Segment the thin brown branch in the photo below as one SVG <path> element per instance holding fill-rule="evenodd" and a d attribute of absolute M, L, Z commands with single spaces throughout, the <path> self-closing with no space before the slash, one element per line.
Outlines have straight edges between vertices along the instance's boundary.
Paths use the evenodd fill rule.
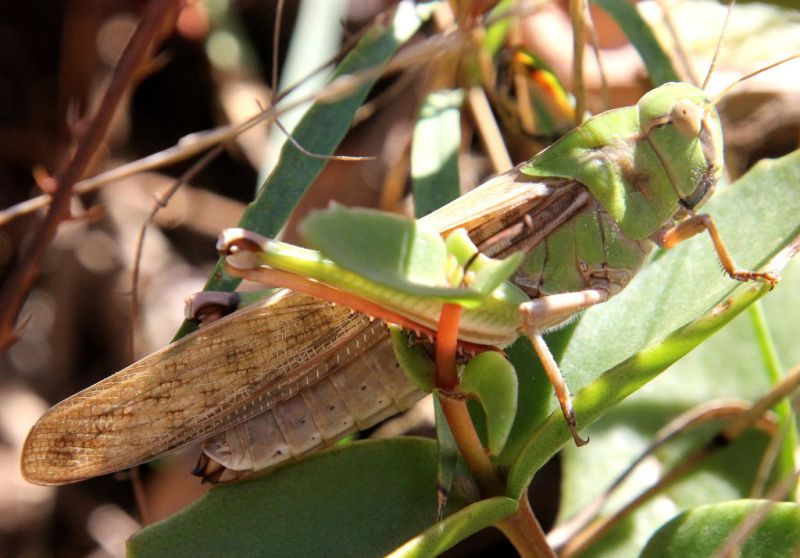
<path fill-rule="evenodd" d="M 692 431 L 698 427 L 712 421 L 732 421 L 746 412 L 749 407 L 747 403 L 742 401 L 714 400 L 689 410 L 672 420 L 655 435 L 653 442 L 626 467 L 604 491 L 577 514 L 548 534 L 548 540 L 554 548 L 561 548 L 573 539 L 593 521 L 612 497 L 639 466 L 663 446 L 677 437 Z M 778 432 L 774 422 L 766 417 L 758 417 L 758 427 L 767 434 L 773 436 Z"/>
<path fill-rule="evenodd" d="M 775 469 L 775 466 L 781 454 L 786 437 L 786 432 L 788 428 L 784 427 L 774 436 L 770 438 L 768 445 L 760 462 L 748 496 L 753 499 L 757 499 L 762 497 L 766 489 L 770 477 Z"/>
<path fill-rule="evenodd" d="M 600 519 L 594 522 L 566 544 L 559 554 L 559 558 L 571 558 L 579 555 L 585 551 L 614 528 L 625 518 L 653 497 L 672 485 L 694 469 L 719 449 L 718 447 L 704 446 L 687 457 L 683 459 L 673 468 L 660 478 L 658 482 L 646 489 L 610 517 Z"/>
<path fill-rule="evenodd" d="M 468 102 L 471 113 L 475 121 L 478 132 L 490 158 L 494 172 L 499 173 L 505 172 L 512 167 L 513 163 L 503 140 L 502 134 L 492 112 L 491 106 L 484 90 L 479 87 L 471 87 L 468 94 Z"/>
<path fill-rule="evenodd" d="M 278 118 L 275 118 L 274 123 L 286 136 L 288 141 L 299 151 L 305 156 L 312 159 L 331 161 L 348 162 L 356 162 L 373 161 L 377 159 L 375 156 L 359 156 L 337 155 L 330 155 L 315 153 L 307 150 L 297 141 L 291 133 L 281 122 Z"/>
<path fill-rule="evenodd" d="M 140 466 L 136 466 L 130 469 L 130 478 L 133 491 L 134 497 L 142 525 L 149 525 L 153 521 L 149 509 L 146 493 L 140 472 Z"/>
<path fill-rule="evenodd" d="M 272 73 L 270 86 L 272 89 L 273 94 L 279 90 L 278 73 L 280 42 L 281 27 L 283 16 L 284 0 L 278 0 L 276 10 L 276 18 L 273 32 L 272 59 Z"/>
<path fill-rule="evenodd" d="M 604 111 L 610 108 L 609 88 L 607 76 L 600 51 L 598 35 L 596 29 L 590 10 L 586 10 L 586 18 L 585 23 L 589 36 L 589 42 L 597 64 L 601 87 L 602 106 Z"/>
<path fill-rule="evenodd" d="M 26 296 L 32 287 L 38 275 L 43 257 L 62 222 L 70 218 L 70 206 L 74 185 L 85 173 L 95 153 L 99 150 L 113 116 L 123 97 L 143 68 L 149 64 L 153 51 L 163 36 L 173 28 L 182 2 L 178 0 L 152 0 L 145 9 L 136 31 L 130 40 L 113 73 L 107 89 L 94 115 L 89 119 L 72 156 L 54 178 L 55 188 L 49 210 L 34 237 L 29 248 L 9 275 L 0 292 L 0 305 L 3 309 L 0 319 L 0 350 L 5 349 L 17 339 L 16 323 Z"/>
<path fill-rule="evenodd" d="M 773 487 L 767 495 L 766 500 L 752 512 L 731 532 L 725 542 L 715 552 L 712 558 L 734 558 L 741 555 L 741 547 L 753 532 L 761 526 L 777 503 L 785 498 L 795 487 L 800 476 L 800 471 L 796 471 Z"/>
<path fill-rule="evenodd" d="M 522 548 L 530 548 L 536 551 L 534 555 L 546 558 L 555 558 L 556 555 L 552 548 L 548 545 L 544 531 L 535 516 L 529 502 L 527 492 L 523 492 L 519 502 L 519 510 L 513 515 L 503 520 L 496 525 L 518 550 Z"/>
<path fill-rule="evenodd" d="M 149 216 L 142 224 L 137 238 L 131 282 L 131 321 L 133 325 L 129 345 L 130 359 L 133 360 L 135 355 L 133 333 L 138 320 L 139 300 L 139 292 L 138 287 L 140 272 L 140 264 L 143 256 L 144 244 L 147 229 L 154 220 L 157 213 L 166 206 L 180 187 L 192 180 L 225 149 L 224 144 L 219 144 L 197 161 L 168 188 L 155 197 Z"/>
<path fill-rule="evenodd" d="M 79 182 L 73 190 L 77 195 L 94 191 L 116 180 L 139 173 L 164 167 L 194 156 L 218 144 L 230 141 L 240 134 L 259 124 L 272 122 L 279 116 L 309 102 L 324 100 L 330 101 L 343 97 L 377 76 L 390 75 L 410 67 L 426 65 L 433 54 L 460 48 L 464 41 L 463 36 L 456 33 L 444 39 L 436 37 L 405 49 L 385 66 L 368 68 L 352 74 L 341 76 L 317 92 L 283 103 L 278 108 L 277 103 L 284 99 L 302 83 L 327 65 L 342 57 L 339 53 L 330 61 L 320 66 L 305 78 L 281 92 L 275 98 L 275 103 L 263 111 L 236 125 L 227 125 L 186 135 L 174 146 Z M 0 225 L 47 206 L 51 203 L 51 195 L 43 194 L 0 211 Z"/>
<path fill-rule="evenodd" d="M 685 81 L 689 81 L 694 85 L 699 86 L 700 81 L 690 61 L 685 48 L 684 43 L 677 26 L 672 15 L 672 7 L 667 0 L 657 0 L 657 4 L 660 6 L 665 26 L 671 37 L 675 54 L 681 66 L 683 74 L 686 78 Z"/>

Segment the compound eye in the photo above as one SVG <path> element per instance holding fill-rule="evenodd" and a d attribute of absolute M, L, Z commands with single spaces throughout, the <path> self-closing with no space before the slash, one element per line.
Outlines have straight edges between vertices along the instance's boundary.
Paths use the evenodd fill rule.
<path fill-rule="evenodd" d="M 703 109 L 690 99 L 681 99 L 675 103 L 670 114 L 672 122 L 678 130 L 686 136 L 695 137 L 699 136 L 702 124 Z"/>

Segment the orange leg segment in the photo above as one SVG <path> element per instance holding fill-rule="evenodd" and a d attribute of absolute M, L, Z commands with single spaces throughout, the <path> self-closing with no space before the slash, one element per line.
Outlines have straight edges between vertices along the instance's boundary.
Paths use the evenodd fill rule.
<path fill-rule="evenodd" d="M 741 281 L 761 280 L 773 287 L 777 284 L 779 278 L 776 274 L 767 272 L 756 272 L 738 269 L 719 234 L 712 217 L 706 214 L 692 215 L 692 216 L 669 229 L 660 232 L 653 239 L 660 247 L 668 249 L 704 231 L 708 232 L 717 255 L 726 273 L 734 280 Z"/>

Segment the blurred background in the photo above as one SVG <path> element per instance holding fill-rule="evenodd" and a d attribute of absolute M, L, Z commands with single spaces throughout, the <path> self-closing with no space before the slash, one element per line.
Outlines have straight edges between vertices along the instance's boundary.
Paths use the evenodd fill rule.
<path fill-rule="evenodd" d="M 73 203 L 74 220 L 63 224 L 48 252 L 37 285 L 27 298 L 21 339 L 0 357 L 0 555 L 26 557 L 123 556 L 125 538 L 142 524 L 127 472 L 56 489 L 29 485 L 19 475 L 19 452 L 30 425 L 51 405 L 127 365 L 132 360 L 168 343 L 182 319 L 183 298 L 200 289 L 217 258 L 213 245 L 219 230 L 236 224 L 247 202 L 276 160 L 284 133 L 261 125 L 240 136 L 172 199 L 147 232 L 139 288 L 141 300 L 139 319 L 131 323 L 130 294 L 136 239 L 158 193 L 172 185 L 193 160 L 177 162 L 117 180 Z M 173 147 L 185 135 L 243 121 L 268 105 L 274 70 L 284 88 L 323 65 L 393 3 L 379 0 L 337 1 L 286 0 L 275 53 L 273 43 L 276 24 L 276 2 L 263 0 L 208 0 L 188 3 L 154 61 L 121 105 L 102 149 L 95 154 L 89 176 Z M 6 208 L 37 195 L 36 179 L 56 171 L 74 147 L 75 134 L 96 102 L 146 3 L 132 0 L 5 0 L 0 8 L 0 208 Z M 296 242 L 293 226 L 309 208 L 325 206 L 332 198 L 347 204 L 408 212 L 408 149 L 426 69 L 417 69 L 381 80 L 340 148 L 340 154 L 371 156 L 374 160 L 358 162 L 330 161 L 287 227 L 285 237 Z M 796 148 L 800 134 L 799 73 L 777 71 L 741 87 L 722 104 L 732 173 L 739 174 L 760 157 L 782 155 Z M 712 93 L 764 60 L 799 49 L 800 34 L 772 10 L 734 14 L 731 43 L 711 86 Z M 207 490 L 189 473 L 197 456 L 196 447 L 141 469 L 150 521 L 169 516 Z M 650 85 L 638 56 L 609 18 L 598 11 L 595 15 L 608 81 L 611 107 L 633 104 Z M 571 37 L 564 4 L 548 3 L 520 27 L 520 41 L 546 61 L 566 87 L 570 87 Z M 718 34 L 724 11 L 717 3 L 680 3 L 674 8 L 693 68 L 702 77 Z M 17 263 L 43 213 L 30 212 L 0 224 L 0 277 Z M 462 191 L 476 186 L 494 171 L 476 135 L 466 133 L 461 165 Z M 514 163 L 527 159 L 543 145 L 505 124 L 504 133 Z M 598 75 L 587 54 L 588 108 L 598 112 L 603 106 Z M 431 412 L 422 406 L 410 421 L 390 431 L 431 432 Z M 553 522 L 558 494 L 537 496 L 543 523 Z M 662 16 L 657 2 L 642 2 L 640 10 L 658 24 Z M 555 490 L 556 463 L 536 481 Z M 327 68 L 307 84 L 312 89 L 325 81 Z M 281 121 L 289 128 L 298 116 L 290 113 Z"/>

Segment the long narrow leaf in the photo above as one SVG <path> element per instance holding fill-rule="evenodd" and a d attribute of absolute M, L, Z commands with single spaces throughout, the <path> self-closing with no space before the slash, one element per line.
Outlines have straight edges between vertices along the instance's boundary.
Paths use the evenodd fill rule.
<path fill-rule="evenodd" d="M 460 127 L 460 107 L 463 101 L 463 90 L 441 90 L 430 93 L 423 104 L 419 119 L 416 124 L 413 136 L 411 160 L 411 169 L 414 187 L 415 215 L 421 217 L 453 200 L 459 196 L 459 180 L 458 157 L 461 138 Z"/>
<path fill-rule="evenodd" d="M 239 223 L 241 227 L 269 237 L 274 237 L 286 223 L 291 212 L 326 165 L 325 159 L 307 157 L 290 142 L 286 142 L 277 165 L 260 190 L 258 197 L 247 208 Z M 292 133 L 294 139 L 306 150 L 318 155 L 332 155 L 349 128 L 357 109 L 363 102 L 377 77 L 364 83 L 347 96 L 333 102 L 317 102 L 304 116 Z M 338 66 L 331 79 L 380 66 L 386 63 L 401 45 L 413 35 L 422 22 L 408 2 L 402 2 L 398 7 L 394 19 L 388 25 L 376 24 L 373 29 L 367 31 L 364 36 Z M 220 259 L 204 287 L 204 291 L 232 291 L 240 281 L 223 274 L 223 263 Z M 175 338 L 181 337 L 193 329 L 192 324 L 184 323 Z"/>
<path fill-rule="evenodd" d="M 631 43 L 638 51 L 647 68 L 650 78 L 655 86 L 674 81 L 681 81 L 673 66 L 670 58 L 661 46 L 647 23 L 639 14 L 635 5 L 625 0 L 592 0 L 592 2 L 599 6 L 611 16 L 622 29 Z"/>

